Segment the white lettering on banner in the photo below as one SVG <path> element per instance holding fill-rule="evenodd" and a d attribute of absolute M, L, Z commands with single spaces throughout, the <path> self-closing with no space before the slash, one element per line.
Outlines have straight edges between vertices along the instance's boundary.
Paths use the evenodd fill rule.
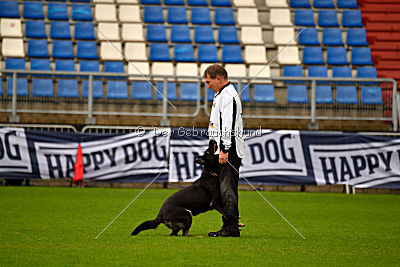
<path fill-rule="evenodd" d="M 377 185 L 387 183 L 388 179 L 392 182 L 400 182 L 400 140 L 394 140 L 389 142 L 382 142 L 351 144 L 319 145 L 310 145 L 310 153 L 316 181 L 318 185 L 331 184 L 337 184 L 364 185 L 371 183 L 371 185 Z"/>
<path fill-rule="evenodd" d="M 30 173 L 32 172 L 30 155 L 24 129 L 18 128 L 0 128 L 0 173 L 5 172 L 9 172 Z"/>
<path fill-rule="evenodd" d="M 181 181 L 188 182 L 192 182 L 199 178 L 202 172 L 203 166 L 194 162 L 198 157 L 198 155 L 203 155 L 208 146 L 208 139 L 204 138 L 203 140 L 171 139 L 171 144 L 170 157 L 171 159 L 175 158 L 174 163 L 170 165 L 169 170 L 169 182 L 177 182 Z"/>
<path fill-rule="evenodd" d="M 144 133 L 133 133 L 121 135 L 97 141 L 87 142 L 81 142 L 83 156 L 84 170 L 84 179 L 104 180 L 133 175 L 150 174 L 159 174 L 168 164 L 167 152 L 169 149 L 169 136 L 159 135 L 155 135 L 153 131 L 148 131 Z M 35 145 L 41 179 L 73 177 L 74 171 L 74 164 L 76 157 L 78 143 L 50 143 L 36 142 Z M 164 132 L 169 132 L 169 129 L 164 129 Z M 163 172 L 167 173 L 167 169 Z"/>
<path fill-rule="evenodd" d="M 259 137 L 245 138 L 245 157 L 243 158 L 240 173 L 248 178 L 254 177 L 275 175 L 296 176 L 306 176 L 307 173 L 300 135 L 299 131 L 278 131 L 262 130 L 262 135 Z"/>

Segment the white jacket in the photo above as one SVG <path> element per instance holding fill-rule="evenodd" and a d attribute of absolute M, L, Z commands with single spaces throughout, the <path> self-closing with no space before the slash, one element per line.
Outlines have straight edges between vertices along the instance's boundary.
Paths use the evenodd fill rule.
<path fill-rule="evenodd" d="M 209 138 L 211 140 L 215 140 L 218 144 L 218 149 L 215 154 L 219 154 L 221 148 L 225 151 L 229 150 L 234 140 L 236 147 L 236 152 L 239 158 L 244 158 L 244 152 L 243 126 L 242 115 L 242 108 L 239 96 L 233 85 L 230 82 L 222 88 L 214 97 L 210 118 L 210 122 L 208 130 Z"/>

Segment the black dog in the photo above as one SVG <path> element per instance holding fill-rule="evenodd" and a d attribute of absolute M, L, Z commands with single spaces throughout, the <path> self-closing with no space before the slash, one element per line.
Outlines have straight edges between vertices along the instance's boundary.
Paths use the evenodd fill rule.
<path fill-rule="evenodd" d="M 204 169 L 200 178 L 194 182 L 191 186 L 185 188 L 171 195 L 163 204 L 156 218 L 153 220 L 146 221 L 139 225 L 130 235 L 136 235 L 144 230 L 155 229 L 159 224 L 163 223 L 172 230 L 171 236 L 176 236 L 181 229 L 183 236 L 188 236 L 192 221 L 192 217 L 209 210 L 215 209 L 222 213 L 222 200 L 220 195 L 218 171 L 218 156 L 213 155 L 217 149 L 217 143 L 214 141 L 210 141 L 209 147 L 204 154 L 199 160 L 196 160 L 197 163 L 204 165 Z"/>

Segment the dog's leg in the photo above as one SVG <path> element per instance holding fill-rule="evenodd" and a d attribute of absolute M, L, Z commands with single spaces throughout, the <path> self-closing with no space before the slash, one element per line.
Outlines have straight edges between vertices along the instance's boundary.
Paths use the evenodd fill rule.
<path fill-rule="evenodd" d="M 189 213 L 188 214 L 185 219 L 186 219 L 184 225 L 184 226 L 182 230 L 183 231 L 182 236 L 189 236 L 189 232 L 192 222 L 192 218 L 193 216 L 191 211 L 189 210 L 185 210 Z"/>

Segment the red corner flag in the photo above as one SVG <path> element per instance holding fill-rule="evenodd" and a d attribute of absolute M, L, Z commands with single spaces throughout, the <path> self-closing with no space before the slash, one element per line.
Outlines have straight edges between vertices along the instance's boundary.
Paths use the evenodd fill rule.
<path fill-rule="evenodd" d="M 84 187 L 83 178 L 84 171 L 83 158 L 81 144 L 79 143 L 77 151 L 76 159 L 74 167 L 74 176 L 72 182 L 77 185 L 81 182 L 81 186 Z"/>

